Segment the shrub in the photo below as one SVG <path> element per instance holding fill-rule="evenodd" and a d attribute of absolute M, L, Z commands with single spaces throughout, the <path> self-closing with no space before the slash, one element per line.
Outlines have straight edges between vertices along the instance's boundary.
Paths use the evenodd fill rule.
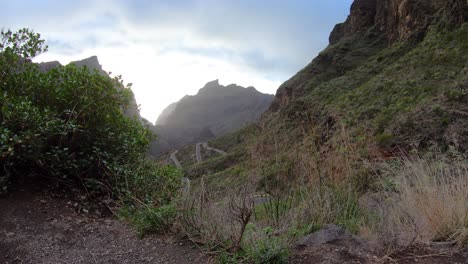
<path fill-rule="evenodd" d="M 256 264 L 265 264 L 269 263 L 274 264 L 280 264 L 288 262 L 289 255 L 288 248 L 287 244 L 283 242 L 280 238 L 272 237 L 269 237 L 259 240 L 252 244 L 246 247 L 245 251 L 247 259 Z"/>
<path fill-rule="evenodd" d="M 1 31 L 0 61 L 0 150 L 1 182 L 14 181 L 21 175 L 27 175 L 31 173 L 42 175 L 61 181 L 70 179 L 80 184 L 95 182 L 100 182 L 95 187 L 101 191 L 115 191 L 126 179 L 120 176 L 130 169 L 131 165 L 141 160 L 153 135 L 141 122 L 126 117 L 122 112 L 129 103 L 131 91 L 129 86 L 125 87 L 120 77 L 112 79 L 97 72 L 91 72 L 85 67 L 79 68 L 73 65 L 58 67 L 47 72 L 41 72 L 38 66 L 30 61 L 33 57 L 47 50 L 39 35 L 27 29 L 23 29 L 15 33 L 8 31 Z"/>
<path fill-rule="evenodd" d="M 156 233 L 167 232 L 169 231 L 176 216 L 176 210 L 174 204 L 170 204 L 159 207 L 152 207 L 146 206 L 139 209 L 135 207 L 129 206 L 123 207 L 120 212 L 120 216 L 134 225 L 137 230 L 138 235 L 141 237 L 147 234 Z"/>
<path fill-rule="evenodd" d="M 390 205 L 387 209 L 388 218 L 384 224 L 391 230 L 397 238 L 402 237 L 409 233 L 414 233 L 415 239 L 422 242 L 433 241 L 449 241 L 462 246 L 468 246 L 468 206 L 467 202 L 468 192 L 468 163 L 466 159 L 450 162 L 443 159 L 417 159 L 402 161 L 399 167 L 390 170 L 391 174 L 396 176 L 396 192 L 388 192 Z"/>

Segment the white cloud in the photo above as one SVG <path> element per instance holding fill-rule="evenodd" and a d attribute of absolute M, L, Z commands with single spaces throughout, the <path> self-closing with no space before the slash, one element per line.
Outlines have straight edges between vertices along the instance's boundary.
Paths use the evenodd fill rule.
<path fill-rule="evenodd" d="M 0 22 L 13 28 L 29 27 L 43 34 L 44 38 L 49 41 L 50 51 L 38 57 L 37 61 L 59 60 L 63 64 L 91 56 L 97 55 L 105 70 L 118 74 L 122 74 L 125 81 L 134 83 L 133 88 L 143 116 L 149 120 L 154 122 L 161 111 L 169 104 L 188 94 L 194 94 L 208 81 L 219 79 L 222 84 L 235 83 L 244 86 L 253 86 L 263 92 L 274 93 L 281 83 L 309 62 L 316 53 L 327 44 L 326 38 L 321 37 L 321 41 L 314 41 L 314 36 L 328 34 L 321 24 L 312 29 L 314 22 L 303 24 L 308 18 L 296 17 L 307 13 L 304 9 L 295 13 L 273 8 L 264 10 L 254 6 L 225 1 L 193 1 L 183 6 L 170 2 L 107 0 L 70 2 L 49 0 L 52 4 L 40 11 L 22 12 L 20 3 L 6 6 L 16 15 L 0 18 Z M 325 26 L 331 27 L 334 21 Z"/>

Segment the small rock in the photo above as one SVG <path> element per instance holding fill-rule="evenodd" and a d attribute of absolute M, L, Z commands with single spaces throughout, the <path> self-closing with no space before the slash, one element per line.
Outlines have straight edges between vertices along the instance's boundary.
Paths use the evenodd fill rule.
<path fill-rule="evenodd" d="M 15 233 L 11 232 L 9 232 L 5 234 L 7 235 L 5 236 L 10 237 L 15 235 Z"/>
<path fill-rule="evenodd" d="M 42 199 L 40 201 L 42 204 L 46 204 L 47 202 L 47 201 Z"/>
<path fill-rule="evenodd" d="M 82 212 L 86 214 L 88 214 L 90 212 L 86 209 L 82 209 Z"/>

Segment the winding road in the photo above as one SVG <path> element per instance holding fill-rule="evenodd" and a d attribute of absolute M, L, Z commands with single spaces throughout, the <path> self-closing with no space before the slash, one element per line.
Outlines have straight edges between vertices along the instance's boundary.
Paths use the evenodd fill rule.
<path fill-rule="evenodd" d="M 207 149 L 214 151 L 222 155 L 226 155 L 227 153 L 224 151 L 214 148 L 209 147 L 207 142 L 202 142 L 204 143 L 197 143 L 196 146 L 196 157 L 197 163 L 201 163 L 202 161 L 201 153 L 201 149 L 200 146 L 202 145 Z"/>
<path fill-rule="evenodd" d="M 201 152 L 200 145 L 201 147 L 202 143 L 197 143 L 196 146 L 196 157 L 197 163 L 201 163 L 202 161 Z"/>
<path fill-rule="evenodd" d="M 176 156 L 176 155 L 178 152 L 177 150 L 173 152 L 170 156 L 170 157 L 175 164 L 177 168 L 182 169 L 182 165 L 181 164 L 178 160 Z"/>
<path fill-rule="evenodd" d="M 177 158 L 176 155 L 178 152 L 176 149 L 170 156 L 170 157 L 177 167 L 177 168 L 182 169 L 182 165 L 181 164 Z M 183 186 L 184 184 L 183 191 L 185 193 L 189 192 L 190 188 L 190 179 L 186 178 L 188 177 L 183 177 L 182 180 Z"/>

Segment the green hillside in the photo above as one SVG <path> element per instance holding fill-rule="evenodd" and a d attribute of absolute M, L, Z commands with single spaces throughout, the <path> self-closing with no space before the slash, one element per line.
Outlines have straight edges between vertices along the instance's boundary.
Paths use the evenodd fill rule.
<path fill-rule="evenodd" d="M 413 23 L 399 39 L 381 28 L 401 27 L 388 20 L 385 25 L 369 24 L 355 28 L 350 24 L 363 17 L 353 18 L 363 1 L 354 1 L 350 17 L 343 26 L 349 30 L 339 38 L 334 31 L 332 43 L 307 66 L 280 87 L 272 106 L 256 125 L 227 136 L 213 140 L 208 143 L 229 153 L 225 156 L 215 156 L 199 164 L 189 164 L 185 174 L 194 180 L 194 199 L 203 194 L 208 201 L 205 205 L 215 211 L 229 210 L 229 201 L 238 199 L 252 201 L 252 197 L 268 193 L 269 201 L 263 206 L 254 206 L 252 213 L 262 215 L 251 222 L 254 231 L 245 234 L 244 248 L 259 246 L 248 239 L 258 236 L 277 246 L 279 242 L 264 235 L 264 228 L 270 228 L 285 241 L 302 234 L 311 232 L 326 224 L 334 223 L 356 234 L 372 233 L 381 244 L 386 242 L 384 227 L 375 227 L 384 224 L 395 233 L 407 228 L 391 223 L 384 223 L 381 213 L 362 205 L 361 201 L 370 196 L 380 197 L 378 204 L 403 219 L 409 217 L 422 223 L 429 220 L 420 210 L 438 215 L 431 206 L 441 199 L 462 206 L 449 213 L 455 218 L 450 226 L 439 223 L 418 238 L 422 241 L 437 239 L 456 241 L 466 245 L 466 217 L 455 219 L 468 210 L 461 197 L 467 194 L 463 187 L 467 185 L 468 117 L 468 23 L 463 23 L 466 19 L 466 5 L 462 4 L 461 19 L 453 14 L 458 11 L 452 6 L 436 1 L 428 3 L 427 9 L 407 11 L 416 18 L 426 17 L 425 24 Z M 208 239 L 233 242 L 223 220 L 209 213 L 210 209 L 194 206 L 193 210 L 206 219 L 207 223 L 191 223 L 201 229 L 196 235 Z M 405 191 L 414 194 L 411 199 L 418 199 L 414 188 L 417 184 L 411 183 L 412 188 L 404 185 L 414 181 L 424 181 L 423 190 L 437 189 L 437 195 L 424 198 L 427 202 L 396 210 L 390 198 Z M 441 177 L 453 177 L 454 182 L 433 186 L 430 181 L 440 181 Z M 451 188 L 453 196 L 442 198 L 442 188 Z M 374 10 L 375 21 L 379 21 L 382 11 Z M 400 197 L 392 201 L 405 205 L 405 197 Z M 402 215 L 405 210 L 411 210 L 410 216 Z M 447 175 L 445 170 L 453 171 L 453 175 Z M 216 231 L 217 238 L 211 234 Z M 249 193 L 243 196 L 239 192 Z"/>

